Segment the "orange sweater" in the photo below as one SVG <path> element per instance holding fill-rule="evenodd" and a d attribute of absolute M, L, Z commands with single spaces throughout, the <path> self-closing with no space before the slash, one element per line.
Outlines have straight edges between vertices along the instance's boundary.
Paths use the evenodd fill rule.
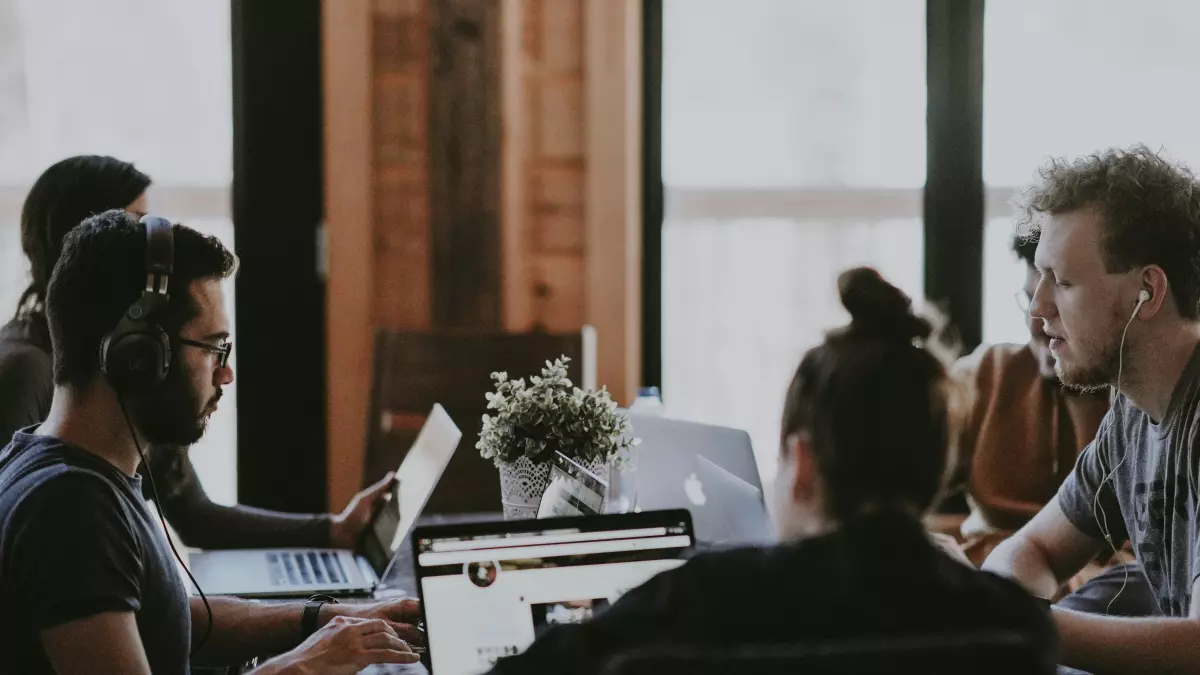
<path fill-rule="evenodd" d="M 1020 528 L 1055 496 L 1060 485 L 1073 468 L 1078 455 L 1093 438 L 1109 406 L 1108 393 L 1076 394 L 1041 376 L 1034 355 L 1027 345 L 984 346 L 957 362 L 953 372 L 966 384 L 971 392 L 971 412 L 960 439 L 956 490 L 965 487 L 975 509 L 993 529 L 1008 533 Z"/>

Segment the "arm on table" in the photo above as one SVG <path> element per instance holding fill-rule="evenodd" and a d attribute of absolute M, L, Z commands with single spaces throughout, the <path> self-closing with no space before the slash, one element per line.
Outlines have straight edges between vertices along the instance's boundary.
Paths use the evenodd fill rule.
<path fill-rule="evenodd" d="M 239 505 L 228 506 L 214 503 L 203 488 L 184 447 L 159 447 L 151 448 L 149 462 L 164 514 L 185 544 L 190 547 L 205 549 L 309 546 L 318 547 L 329 546 L 331 537 L 331 516 L 323 514 L 294 514 Z M 152 498 L 150 480 L 143 483 L 147 498 Z"/>
<path fill-rule="evenodd" d="M 1067 518 L 1057 500 L 1052 500 L 1028 524 L 1007 540 L 998 545 L 982 566 L 983 570 L 1014 580 L 1035 596 L 1052 598 L 1061 586 L 1103 550 L 1105 543 L 1082 532 Z"/>
<path fill-rule="evenodd" d="M 346 508 L 340 514 L 294 514 L 239 505 L 227 506 L 214 503 L 203 489 L 185 448 L 173 447 L 156 447 L 151 450 L 150 464 L 165 515 L 186 545 L 201 549 L 276 547 L 295 547 L 300 546 L 354 548 L 360 533 L 368 525 L 377 501 L 387 493 L 393 482 L 394 474 L 389 472 L 384 478 L 355 495 Z"/>
<path fill-rule="evenodd" d="M 1192 587 L 1192 600 L 1189 618 L 1120 618 L 1086 614 L 1055 607 L 1053 613 L 1061 637 L 1064 664 L 1099 675 L 1114 674 L 1154 673 L 1163 675 L 1200 672 L 1200 604 L 1197 600 L 1200 584 L 1198 580 Z"/>

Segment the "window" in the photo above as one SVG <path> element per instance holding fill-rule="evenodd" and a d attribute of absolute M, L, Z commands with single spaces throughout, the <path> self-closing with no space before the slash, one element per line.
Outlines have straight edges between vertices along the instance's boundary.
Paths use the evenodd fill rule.
<path fill-rule="evenodd" d="M 786 387 L 804 351 L 821 341 L 824 331 L 846 321 L 835 291 L 837 273 L 856 264 L 870 264 L 917 299 L 922 295 L 922 188 L 925 178 L 925 5 L 915 0 L 856 0 L 831 4 L 789 0 L 663 0 L 663 170 L 666 208 L 663 229 L 663 396 L 668 415 L 748 429 L 764 479 L 774 476 L 782 405 Z"/>
<path fill-rule="evenodd" d="M 19 211 L 28 187 L 47 166 L 67 156 L 89 153 L 108 154 L 132 162 L 155 180 L 147 195 L 151 210 L 234 244 L 228 194 L 232 176 L 232 136 L 230 3 L 177 0 L 0 0 L 0 315 L 9 316 L 27 283 L 28 270 L 19 243 Z M 206 437 L 190 453 L 207 491 L 216 502 L 232 503 L 236 497 L 236 397 L 232 386 Z M 232 282 L 225 291 L 232 302 Z"/>
<path fill-rule="evenodd" d="M 984 175 L 990 197 L 985 250 L 984 342 L 1024 341 L 1029 337 L 1011 296 L 1023 283 L 1024 267 L 1008 250 L 1014 223 L 1005 199 L 1034 179 L 1036 169 L 1050 156 L 1075 157 L 1109 147 L 1144 143 L 1200 170 L 1200 129 L 1196 126 L 1195 111 L 1200 99 L 1192 84 L 1200 55 L 1200 45 L 1193 38 L 1194 27 L 1200 20 L 1200 5 L 1169 0 L 1130 3 L 1117 0 L 1010 0 L 986 3 L 985 25 L 984 132 Z"/>

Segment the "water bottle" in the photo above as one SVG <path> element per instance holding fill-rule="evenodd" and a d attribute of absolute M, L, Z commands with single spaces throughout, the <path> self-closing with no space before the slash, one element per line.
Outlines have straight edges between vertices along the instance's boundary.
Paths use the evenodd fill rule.
<path fill-rule="evenodd" d="M 606 512 L 611 513 L 637 512 L 637 487 L 633 475 L 637 467 L 638 448 L 629 448 L 625 466 L 622 470 L 613 465 L 610 470 L 608 499 L 606 503 Z M 628 408 L 631 413 L 650 416 L 663 416 L 663 405 L 658 387 L 640 387 L 636 398 Z M 632 433 L 637 436 L 636 424 Z"/>
<path fill-rule="evenodd" d="M 664 408 L 662 402 L 659 388 L 655 386 L 639 388 L 637 396 L 629 408 L 630 412 L 641 415 L 658 416 L 662 416 Z"/>

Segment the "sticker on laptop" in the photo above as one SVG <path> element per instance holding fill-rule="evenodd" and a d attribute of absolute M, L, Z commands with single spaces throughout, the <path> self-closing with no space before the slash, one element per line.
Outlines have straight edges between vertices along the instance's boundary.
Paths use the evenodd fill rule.
<path fill-rule="evenodd" d="M 575 460 L 556 451 L 551 461 L 550 480 L 539 505 L 538 518 L 566 516 L 597 515 L 603 513 L 604 505 L 608 489 L 608 482 L 591 471 Z"/>

